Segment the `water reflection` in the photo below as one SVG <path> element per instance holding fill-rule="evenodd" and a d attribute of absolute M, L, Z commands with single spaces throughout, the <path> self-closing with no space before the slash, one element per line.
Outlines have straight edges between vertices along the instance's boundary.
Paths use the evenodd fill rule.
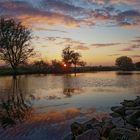
<path fill-rule="evenodd" d="M 73 95 L 75 91 L 74 87 L 73 89 L 69 88 L 65 88 L 64 90 L 63 88 L 63 94 L 67 96 L 65 97 L 72 97 L 72 93 Z"/>
<path fill-rule="evenodd" d="M 128 71 L 119 71 L 115 73 L 118 75 L 140 75 L 140 74 L 139 70 L 138 72 Z"/>
<path fill-rule="evenodd" d="M 83 122 L 95 116 L 99 120 L 108 115 L 107 111 L 110 111 L 110 107 L 118 105 L 123 99 L 131 99 L 139 94 L 140 88 L 140 84 L 139 75 L 118 75 L 114 72 L 101 72 L 99 73 L 85 73 L 77 74 L 77 76 L 71 75 L 36 75 L 20 76 L 15 79 L 11 77 L 0 77 L 0 122 L 3 127 L 8 129 L 0 128 L 0 139 L 3 140 L 35 139 L 38 140 L 42 139 L 46 139 L 61 140 L 63 136 L 67 134 L 70 128 L 70 124 L 75 121 Z M 13 127 L 7 127 L 9 126 L 15 126 Z"/>
<path fill-rule="evenodd" d="M 12 78 L 11 85 L 5 89 L 3 96 L 0 100 L 0 122 L 3 128 L 8 127 L 6 126 L 11 126 L 15 125 L 20 122 L 21 122 L 26 119 L 30 117 L 31 112 L 32 108 L 32 104 L 31 104 L 30 100 L 26 100 L 25 98 L 25 94 L 23 93 L 25 90 L 24 88 L 24 90 L 20 87 L 22 86 L 20 77 L 16 78 Z"/>
<path fill-rule="evenodd" d="M 128 71 L 124 72 L 126 71 L 121 71 L 123 72 L 120 71 L 115 73 L 118 75 L 133 75 L 134 73 L 135 72 Z"/>
<path fill-rule="evenodd" d="M 75 77 L 74 75 L 66 75 L 64 76 L 63 77 L 63 95 L 64 93 L 65 97 L 69 98 L 72 97 L 72 96 L 77 94 L 81 92 L 80 81 L 79 82 L 79 77 Z"/>
<path fill-rule="evenodd" d="M 135 79 L 133 79 L 133 74 L 126 74 L 126 72 L 123 76 L 122 74 L 120 75 L 119 73 L 119 76 L 117 72 L 116 81 L 116 87 L 117 87 L 127 88 L 134 87 L 134 84 L 136 83 L 133 83 Z"/>

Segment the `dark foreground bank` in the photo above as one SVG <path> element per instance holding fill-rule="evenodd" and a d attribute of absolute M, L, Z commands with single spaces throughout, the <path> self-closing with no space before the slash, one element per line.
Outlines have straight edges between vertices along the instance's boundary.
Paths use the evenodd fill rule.
<path fill-rule="evenodd" d="M 92 120 L 88 121 L 83 124 L 77 123 L 79 122 L 74 122 L 71 126 L 71 134 L 67 136 L 64 140 L 140 140 L 140 96 L 133 100 L 124 100 L 121 104 L 121 106 L 116 106 L 111 108 L 112 112 L 111 114 L 110 112 L 110 118 L 105 118 L 101 121 L 96 120 L 98 119 L 93 118 Z"/>

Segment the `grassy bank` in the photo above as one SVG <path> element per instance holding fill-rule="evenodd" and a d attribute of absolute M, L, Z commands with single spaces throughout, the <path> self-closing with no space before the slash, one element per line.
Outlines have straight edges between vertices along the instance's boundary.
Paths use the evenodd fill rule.
<path fill-rule="evenodd" d="M 0 76 L 13 75 L 14 73 L 12 69 L 13 68 L 0 68 Z M 34 74 L 34 72 L 33 71 L 26 68 L 18 68 L 17 71 L 17 75 L 28 74 Z"/>
<path fill-rule="evenodd" d="M 64 69 L 50 69 L 52 68 L 44 69 L 38 69 L 30 67 L 19 67 L 17 70 L 17 75 L 32 74 L 60 74 L 71 73 L 75 73 L 75 69 L 73 68 L 72 68 L 69 70 L 68 71 Z M 115 67 L 110 67 L 108 66 L 104 67 L 98 66 L 92 67 L 89 66 L 85 67 L 77 67 L 76 72 L 77 73 L 93 72 L 102 71 L 119 71 L 119 69 Z M 13 72 L 12 68 L 8 67 L 0 67 L 0 76 L 13 75 L 14 72 Z M 140 69 L 135 69 L 136 71 L 140 71 Z"/>

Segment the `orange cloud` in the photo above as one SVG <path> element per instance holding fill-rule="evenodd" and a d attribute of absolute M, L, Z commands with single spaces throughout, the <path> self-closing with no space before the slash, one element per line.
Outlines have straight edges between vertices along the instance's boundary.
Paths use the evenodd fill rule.
<path fill-rule="evenodd" d="M 62 24 L 64 25 L 72 27 L 79 27 L 80 25 L 79 21 L 76 20 L 71 17 L 66 17 L 60 14 L 54 14 L 48 15 L 50 14 L 40 15 L 42 14 L 34 15 L 29 15 L 25 14 L 24 16 L 24 14 L 17 17 L 17 18 L 22 21 L 23 24 L 27 26 L 29 26 L 33 24 L 45 22 L 44 23 L 50 24 L 48 25 L 59 25 L 57 24 L 62 25 Z"/>
<path fill-rule="evenodd" d="M 45 24 L 54 25 L 63 25 L 73 27 L 79 27 L 82 25 L 92 26 L 98 24 L 98 22 L 102 23 L 102 22 L 106 24 L 127 27 L 125 26 L 130 26 L 139 25 L 140 23 L 140 18 L 139 13 L 140 12 L 131 10 L 127 11 L 123 10 L 125 12 L 119 12 L 113 7 L 112 6 L 112 10 L 105 8 L 101 8 L 97 7 L 97 9 L 93 8 L 93 9 L 88 8 L 87 3 L 88 2 L 94 7 L 92 4 L 94 2 L 95 4 L 99 3 L 103 3 L 103 4 L 107 3 L 111 4 L 122 3 L 129 3 L 133 8 L 133 4 L 139 2 L 136 0 L 131 1 L 123 0 L 90 0 L 86 1 L 84 6 L 80 8 L 80 5 L 84 0 L 79 2 L 78 1 L 79 5 L 76 7 L 73 1 L 70 5 L 70 3 L 57 0 L 54 0 L 50 1 L 45 1 L 45 3 L 39 3 L 41 7 L 35 6 L 29 2 L 25 1 L 4 1 L 0 2 L 0 9 L 2 9 L 2 11 L 0 14 L 0 16 L 17 18 L 17 19 L 21 20 L 24 24 L 24 25 L 29 26 L 29 25 L 33 27 L 34 24 L 36 24 L 44 22 Z M 131 20 L 126 22 L 126 20 L 128 16 L 129 16 Z M 120 19 L 121 15 L 123 17 Z"/>
<path fill-rule="evenodd" d="M 35 23 L 39 23 L 43 22 L 46 23 L 50 25 L 54 25 L 58 24 L 62 25 L 62 24 L 67 26 L 78 27 L 80 26 L 80 22 L 82 21 L 76 19 L 73 17 L 69 15 L 65 15 L 61 13 L 61 14 L 56 12 L 52 12 L 44 10 L 38 9 L 40 8 L 35 8 L 30 4 L 28 2 L 22 1 L 2 1 L 4 2 L 0 2 L 0 9 L 1 7 L 4 11 L 4 12 L 0 14 L 0 16 L 9 17 L 17 18 L 18 19 L 23 22 L 23 24 L 27 26 L 37 24 Z"/>

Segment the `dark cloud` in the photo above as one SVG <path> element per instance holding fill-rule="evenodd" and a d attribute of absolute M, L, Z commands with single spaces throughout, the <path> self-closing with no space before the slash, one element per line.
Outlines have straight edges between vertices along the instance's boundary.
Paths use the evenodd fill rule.
<path fill-rule="evenodd" d="M 89 50 L 89 47 L 80 45 L 78 46 L 76 46 L 72 49 L 79 50 Z"/>
<path fill-rule="evenodd" d="M 81 7 L 70 4 L 65 1 L 57 0 L 43 0 L 42 4 L 42 8 L 45 10 L 48 9 L 49 11 L 58 12 L 63 14 L 64 13 L 70 15 L 78 15 L 79 13 L 83 13 L 85 9 Z"/>
<path fill-rule="evenodd" d="M 140 44 L 140 37 L 137 37 L 134 39 L 130 41 L 136 43 Z"/>
<path fill-rule="evenodd" d="M 90 45 L 86 43 L 82 42 L 78 40 L 75 40 L 71 38 L 59 37 L 55 36 L 57 37 L 44 37 L 43 39 L 45 42 L 46 40 L 48 44 L 53 43 L 57 45 L 58 46 L 65 47 L 69 46 L 76 50 L 89 50 Z M 40 40 L 42 39 L 37 36 L 36 35 L 34 39 L 36 40 L 40 39 Z"/>
<path fill-rule="evenodd" d="M 122 44 L 120 43 L 103 43 L 101 44 L 91 44 L 92 47 L 100 48 L 105 47 L 110 47 Z"/>
<path fill-rule="evenodd" d="M 112 56 L 110 57 L 115 56 L 120 56 L 122 54 L 111 54 L 107 56 Z"/>
<path fill-rule="evenodd" d="M 139 0 L 85 0 L 83 1 L 87 1 L 94 4 L 94 3 L 107 4 L 121 4 L 119 3 L 124 4 L 135 4 L 139 3 Z"/>
<path fill-rule="evenodd" d="M 101 0 L 76 0 L 78 1 L 72 0 L 41 0 L 35 1 L 31 0 L 27 1 L 28 0 L 4 0 L 6 1 L 1 0 L 0 3 L 0 16 L 17 18 L 17 19 L 22 21 L 24 25 L 31 25 L 39 22 L 44 22 L 50 25 L 62 25 L 69 26 L 78 27 L 82 25 L 92 26 L 98 24 L 99 22 L 102 23 L 120 26 L 139 26 L 140 24 L 140 14 L 139 10 L 132 10 L 133 8 L 130 10 L 118 10 L 115 5 L 115 4 L 120 3 L 124 3 L 131 4 L 131 5 L 137 2 L 140 2 L 136 0 L 132 2 L 131 2 L 124 0 L 109 0 L 105 1 Z M 97 3 L 97 7 L 95 6 Z"/>
<path fill-rule="evenodd" d="M 131 57 L 138 58 L 140 58 L 140 55 L 131 55 Z"/>
<path fill-rule="evenodd" d="M 131 46 L 130 46 L 120 50 L 121 51 L 132 51 L 136 49 L 140 48 L 140 46 L 138 45 L 133 45 Z"/>
<path fill-rule="evenodd" d="M 126 10 L 128 11 L 120 12 L 116 17 L 116 19 L 119 25 L 123 26 L 138 25 L 140 24 L 140 12 L 135 10 Z"/>
<path fill-rule="evenodd" d="M 51 25 L 58 24 L 63 24 L 67 26 L 80 26 L 80 22 L 83 22 L 79 20 L 74 18 L 73 17 L 68 15 L 64 15 L 60 13 L 53 12 L 47 11 L 43 11 L 40 9 L 32 7 L 32 5 L 27 2 L 23 1 L 14 1 L 8 2 L 10 1 L 6 1 L 4 2 L 0 2 L 0 9 L 4 10 L 3 11 L 3 13 L 1 13 L 1 16 L 6 17 L 14 17 L 20 20 L 25 24 L 29 25 L 36 22 L 37 23 L 43 21 L 41 22 L 45 22 Z"/>
<path fill-rule="evenodd" d="M 67 33 L 67 31 L 62 30 L 50 29 L 42 27 L 36 27 L 32 29 L 35 29 L 33 30 L 43 31 L 47 31 L 56 32 Z"/>
<path fill-rule="evenodd" d="M 48 37 L 46 38 L 45 39 L 45 40 L 54 42 L 55 41 L 58 39 L 55 37 Z"/>

